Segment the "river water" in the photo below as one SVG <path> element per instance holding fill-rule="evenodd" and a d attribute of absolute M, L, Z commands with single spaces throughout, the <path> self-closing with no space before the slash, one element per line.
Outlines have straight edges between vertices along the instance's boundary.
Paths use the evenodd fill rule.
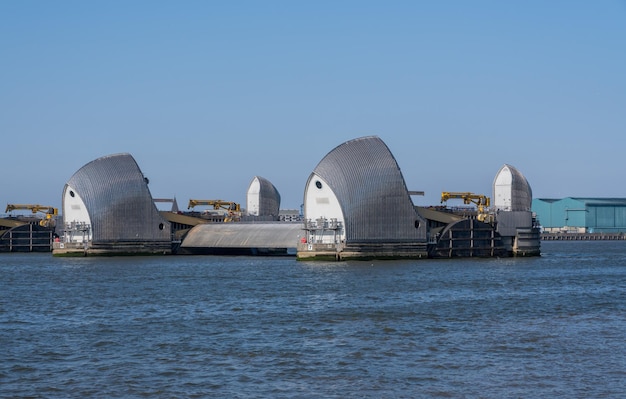
<path fill-rule="evenodd" d="M 326 263 L 299 262 L 292 258 L 189 256 L 90 258 L 55 258 L 48 254 L 0 254 L 0 397 L 83 398 L 347 398 L 626 398 L 626 241 L 607 242 L 543 242 L 541 257 L 514 259 L 473 259 Z"/>

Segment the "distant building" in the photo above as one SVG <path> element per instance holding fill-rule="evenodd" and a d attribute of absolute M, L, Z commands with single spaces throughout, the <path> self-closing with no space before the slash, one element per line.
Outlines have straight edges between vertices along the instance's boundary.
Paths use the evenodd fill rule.
<path fill-rule="evenodd" d="M 300 221 L 302 220 L 302 216 L 299 210 L 293 209 L 282 209 L 279 213 L 279 219 L 280 221 L 289 222 L 295 222 Z"/>
<path fill-rule="evenodd" d="M 626 198 L 592 198 L 569 197 L 560 199 L 537 198 L 532 201 L 532 209 L 542 227 L 544 232 L 553 233 L 626 233 Z"/>

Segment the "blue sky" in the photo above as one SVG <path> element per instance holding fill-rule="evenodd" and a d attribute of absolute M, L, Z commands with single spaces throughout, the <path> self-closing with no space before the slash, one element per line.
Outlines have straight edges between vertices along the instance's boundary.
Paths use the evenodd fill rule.
<path fill-rule="evenodd" d="M 63 186 L 80 167 L 103 155 L 130 152 L 148 178 L 153 197 L 175 197 L 183 209 L 190 198 L 230 200 L 245 204 L 245 192 L 255 174 L 269 179 L 281 193 L 283 208 L 299 208 L 307 178 L 320 160 L 337 145 L 357 137 L 378 134 L 394 154 L 410 190 L 426 191 L 425 197 L 413 197 L 418 205 L 438 205 L 441 191 L 468 191 L 490 195 L 493 178 L 504 162 L 513 165 L 529 179 L 535 197 L 597 196 L 626 197 L 623 173 L 626 119 L 626 2 L 622 1 L 296 1 L 0 1 L 0 125 L 3 172 L 0 178 L 0 214 L 6 203 L 38 203 L 60 207 Z"/>

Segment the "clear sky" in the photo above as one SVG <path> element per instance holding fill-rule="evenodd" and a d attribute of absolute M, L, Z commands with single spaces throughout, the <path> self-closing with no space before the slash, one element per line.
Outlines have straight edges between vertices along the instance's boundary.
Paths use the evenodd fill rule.
<path fill-rule="evenodd" d="M 536 197 L 625 197 L 626 69 L 626 1 L 506 1 L 153 1 L 0 1 L 0 119 L 2 170 L 0 181 L 0 214 L 8 203 L 36 203 L 60 207 L 63 185 L 85 164 L 103 155 L 130 152 L 150 181 L 152 197 L 175 198 L 183 209 L 190 198 L 230 200 L 245 204 L 247 187 L 256 174 L 270 180 L 281 194 L 283 210 L 300 208 L 306 180 L 320 160 L 337 145 L 360 136 L 377 135 L 386 143 L 397 160 L 410 190 L 426 191 L 425 197 L 413 197 L 417 205 L 438 205 L 441 191 L 467 191 L 490 195 L 494 176 L 505 162 L 514 166 L 526 176 Z"/>

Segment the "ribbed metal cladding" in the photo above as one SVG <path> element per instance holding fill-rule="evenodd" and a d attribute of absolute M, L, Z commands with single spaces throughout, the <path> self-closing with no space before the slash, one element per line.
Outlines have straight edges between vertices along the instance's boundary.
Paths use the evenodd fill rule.
<path fill-rule="evenodd" d="M 313 172 L 325 180 L 339 200 L 345 219 L 346 242 L 350 243 L 387 242 L 420 242 L 426 240 L 426 223 L 417 213 L 411 200 L 403 177 L 395 159 L 384 142 L 376 136 L 368 136 L 345 142 L 331 151 L 322 159 Z"/>
<path fill-rule="evenodd" d="M 508 167 L 512 176 L 511 211 L 530 211 L 532 203 L 532 190 L 527 180 L 523 174 L 514 167 L 510 165 L 506 165 L 503 167 Z"/>
<path fill-rule="evenodd" d="M 91 220 L 92 225 L 93 243 L 126 241 L 139 242 L 170 241 L 170 223 L 163 219 L 155 206 L 146 181 L 134 158 L 130 154 L 122 153 L 99 158 L 85 165 L 72 176 L 65 187 L 64 191 L 71 187 L 83 199 Z"/>
<path fill-rule="evenodd" d="M 259 182 L 260 186 L 259 195 L 259 216 L 272 216 L 277 219 L 279 215 L 281 197 L 278 191 L 270 181 L 260 176 L 254 176 Z"/>
<path fill-rule="evenodd" d="M 301 224 L 297 223 L 208 223 L 195 226 L 187 233 L 180 247 L 187 248 L 296 248 L 300 237 L 303 233 Z"/>

